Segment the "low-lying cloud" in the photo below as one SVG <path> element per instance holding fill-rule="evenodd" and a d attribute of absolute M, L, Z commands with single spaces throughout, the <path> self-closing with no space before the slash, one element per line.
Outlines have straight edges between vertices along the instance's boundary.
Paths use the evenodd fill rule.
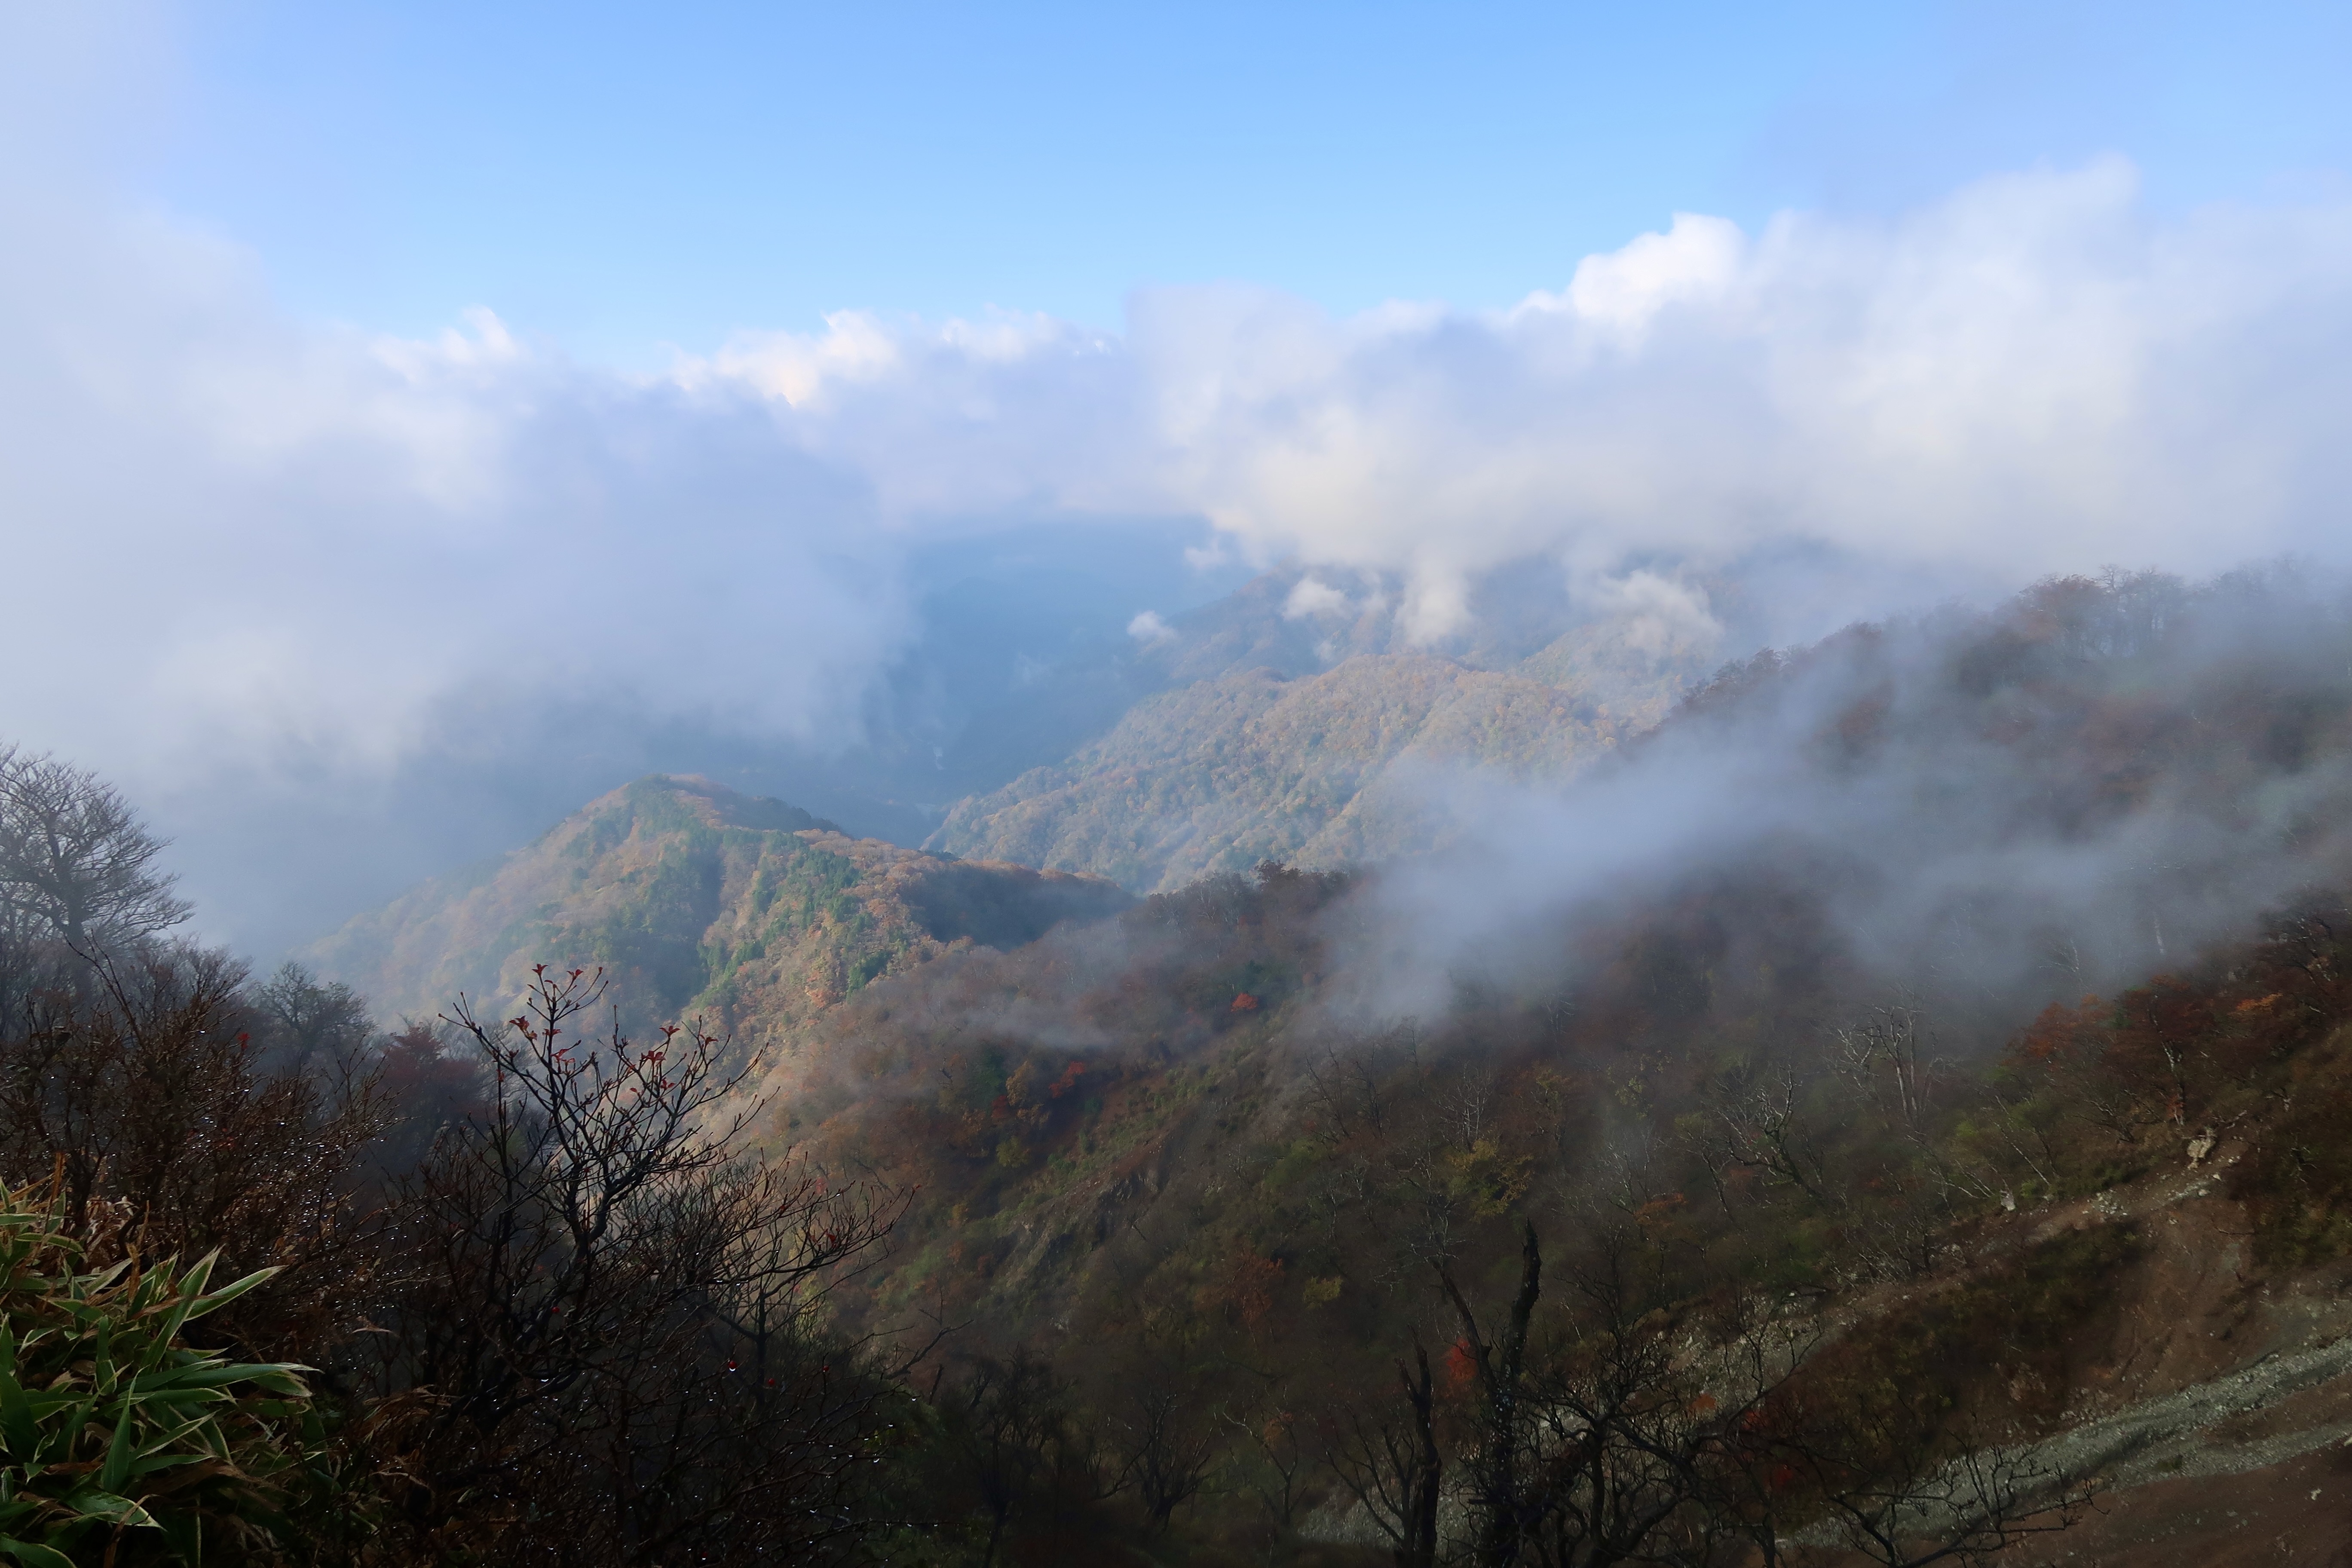
<path fill-rule="evenodd" d="M 1448 847 L 1384 871 L 1353 917 L 1347 1005 L 1369 1016 L 1441 1014 L 1465 982 L 1552 993 L 1645 922 L 1711 910 L 1710 919 L 1818 922 L 1836 959 L 1870 988 L 1906 987 L 2013 1026 L 2035 1007 L 2198 963 L 2210 943 L 2250 937 L 2256 916 L 2342 884 L 2352 865 L 2352 716 L 2343 676 L 2352 655 L 2352 595 L 2340 573 L 2236 573 L 2196 590 L 2158 574 L 2042 586 L 1990 615 L 1948 611 L 1845 633 L 1789 659 L 1769 654 L 1568 788 L 1544 790 L 1457 774 L 1425 778 L 1432 803 L 1454 824 Z M 1739 961 L 1712 954 L 1732 982 Z"/>
<path fill-rule="evenodd" d="M 918 630 L 901 573 L 909 548 L 1015 520 L 1204 517 L 1226 556 L 1308 566 L 1288 608 L 1307 616 L 1392 582 L 1404 629 L 1425 641 L 1459 630 L 1478 577 L 1517 562 L 1562 574 L 1600 615 L 1636 612 L 1681 635 L 1716 624 L 1697 577 L 1751 582 L 1767 626 L 1793 638 L 1901 601 L 1989 592 L 2109 561 L 2196 571 L 2283 551 L 2340 558 L 2352 311 L 2352 204 L 2209 210 L 2176 222 L 2146 212 L 2126 163 L 2000 175 L 1889 220 L 1788 214 L 1754 234 L 1685 215 L 1497 313 L 1400 303 L 1342 320 L 1270 290 L 1227 285 L 1140 292 L 1119 335 L 1017 312 L 944 325 L 843 312 L 815 334 L 751 333 L 650 376 L 580 364 L 482 310 L 425 341 L 295 319 L 270 300 L 262 259 L 185 224 L 93 195 L 20 144 L 0 174 L 16 239 L 0 256 L 0 510 L 15 594 L 1 733 L 66 751 L 156 802 L 227 779 L 299 778 L 302 789 L 378 786 L 427 748 L 476 745 L 510 712 L 591 705 L 829 746 L 856 738 L 862 693 Z M 1170 629 L 1141 603 L 1117 610 L 1147 642 Z"/>
<path fill-rule="evenodd" d="M 859 478 L 796 451 L 742 396 L 628 383 L 524 350 L 488 313 L 431 342 L 290 326 L 272 313 L 243 258 L 150 222 L 86 226 L 78 244 L 5 261 L 6 371 L 0 373 L 0 467 L 19 590 L 14 724 L 172 751 L 299 741 L 377 761 L 401 750 L 435 701 L 487 686 L 529 690 L 617 686 L 765 726 L 809 726 L 898 635 L 888 544 Z"/>
<path fill-rule="evenodd" d="M 487 311 L 426 342 L 291 321 L 271 304 L 254 258 L 151 215 L 103 210 L 22 181 L 0 189 L 16 223 L 0 258 L 0 520 L 9 589 L 8 679 L 0 689 L 0 735 L 63 752 L 117 779 L 175 837 L 207 930 L 265 944 L 293 941 L 425 871 L 492 846 L 424 822 L 390 833 L 385 795 L 427 755 L 460 758 L 488 787 L 421 810 L 478 814 L 520 773 L 567 770 L 588 740 L 543 716 L 594 710 L 740 732 L 815 738 L 854 727 L 862 689 L 912 623 L 897 573 L 898 546 L 862 478 L 783 440 L 763 401 L 739 390 L 627 381 L 520 343 Z M 534 803 L 526 834 L 550 819 Z"/>

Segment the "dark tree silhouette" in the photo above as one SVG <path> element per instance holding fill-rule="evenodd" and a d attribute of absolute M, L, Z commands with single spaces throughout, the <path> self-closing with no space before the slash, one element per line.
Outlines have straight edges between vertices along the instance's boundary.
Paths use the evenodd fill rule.
<path fill-rule="evenodd" d="M 58 940 L 86 956 L 154 936 L 186 921 L 192 907 L 173 892 L 174 879 L 154 863 L 166 843 L 149 831 L 119 792 L 86 770 L 10 745 L 0 746 L 0 910 L 20 938 Z"/>
<path fill-rule="evenodd" d="M 671 1029 L 642 1047 L 619 1035 L 583 1038 L 573 1021 L 602 1000 L 602 976 L 540 968 L 520 1016 L 492 1026 L 459 1004 L 453 1021 L 491 1069 L 488 1107 L 449 1128 L 396 1199 L 407 1285 L 388 1305 L 379 1428 L 402 1519 L 418 1550 L 511 1563 L 611 1564 L 820 1557 L 878 1526 L 874 1508 L 856 1504 L 904 1394 L 860 1346 L 828 1331 L 818 1308 L 841 1270 L 880 1254 L 904 1198 L 866 1182 L 837 1184 L 807 1165 L 747 1156 L 739 1143 L 761 1107 L 735 1096 L 742 1077 L 721 1068 L 723 1042 L 697 1029 Z"/>

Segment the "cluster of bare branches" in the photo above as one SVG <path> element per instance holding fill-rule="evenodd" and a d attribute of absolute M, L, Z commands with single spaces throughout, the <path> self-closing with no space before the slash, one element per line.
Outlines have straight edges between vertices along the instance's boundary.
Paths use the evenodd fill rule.
<path fill-rule="evenodd" d="M 287 1270 L 274 1289 L 250 1296 L 207 1325 L 278 1354 L 318 1355 L 361 1311 L 375 1257 L 346 1180 L 390 1116 L 363 1059 L 344 1055 L 310 1073 L 276 1073 L 265 1068 L 267 1025 L 248 1003 L 243 968 L 215 951 L 154 944 L 65 960 L 30 975 L 18 964 L 16 1005 L 0 1035 L 0 1171 L 17 1183 L 56 1172 L 76 1235 L 114 1249 L 191 1258 L 216 1248 L 241 1273 L 270 1266 Z"/>
<path fill-rule="evenodd" d="M 122 949 L 176 927 L 187 920 L 192 907 L 173 891 L 173 880 L 155 865 L 164 843 L 145 827 L 121 794 L 92 774 L 47 754 L 28 754 L 14 744 L 0 743 L 0 922 L 15 941 L 51 939 L 84 954 Z"/>
<path fill-rule="evenodd" d="M 455 1021 L 492 1069 L 488 1110 L 446 1130 L 426 1161 L 396 1189 L 397 1249 L 406 1273 L 389 1302 L 373 1378 L 401 1524 L 425 1551 L 472 1551 L 511 1563 L 619 1563 L 821 1552 L 871 1527 L 870 1513 L 853 1505 L 899 1392 L 861 1342 L 834 1334 L 824 1316 L 826 1292 L 847 1272 L 879 1255 L 904 1201 L 866 1182 L 836 1183 L 809 1165 L 750 1157 L 740 1144 L 760 1107 L 737 1097 L 742 1072 L 724 1069 L 721 1040 L 697 1028 L 670 1029 L 643 1047 L 617 1033 L 583 1037 L 574 1024 L 602 1001 L 602 976 L 538 970 L 523 1014 L 492 1026 L 460 1005 Z"/>
<path fill-rule="evenodd" d="M 904 1198 L 745 1146 L 758 1107 L 710 1033 L 674 1027 L 648 1045 L 577 1033 L 604 994 L 601 975 L 540 973 L 520 1016 L 489 1024 L 459 1005 L 453 1021 L 379 1037 L 357 994 L 290 964 L 258 984 L 229 955 L 168 937 L 189 911 L 156 863 L 163 846 L 110 785 L 56 760 L 0 747 L 0 1175 L 57 1181 L 78 1240 L 100 1257 L 224 1254 L 226 1268 L 282 1271 L 205 1327 L 263 1356 L 318 1363 L 347 1492 L 313 1531 L 319 1554 L 388 1563 L 472 1554 L 483 1560 L 593 1564 L 826 1554 L 877 1527 L 873 1476 L 908 1396 L 866 1343 L 835 1329 L 825 1306 L 832 1286 L 881 1252 Z"/>
<path fill-rule="evenodd" d="M 1535 1226 L 1522 1223 L 1518 1288 L 1496 1313 L 1481 1312 L 1442 1260 L 1435 1264 L 1437 1291 L 1459 1336 L 1449 1354 L 1469 1379 L 1470 1398 L 1449 1408 L 1435 1395 L 1427 1351 L 1417 1342 L 1393 1394 L 1336 1410 L 1325 1422 L 1325 1463 L 1407 1568 L 1457 1563 L 1481 1568 L 1588 1568 L 1632 1562 L 1712 1567 L 1861 1560 L 1896 1568 L 1987 1563 L 2023 1540 L 2071 1527 L 2092 1503 L 2086 1484 L 2041 1465 L 2027 1448 L 1989 1445 L 1953 1426 L 1929 1397 L 1879 1387 L 1850 1388 L 1813 1375 L 1818 1330 L 1784 1318 L 1750 1293 L 1696 1299 L 1661 1266 L 1662 1251 L 1633 1225 L 1601 1226 L 1559 1271 L 1547 1312 L 1545 1260 Z"/>

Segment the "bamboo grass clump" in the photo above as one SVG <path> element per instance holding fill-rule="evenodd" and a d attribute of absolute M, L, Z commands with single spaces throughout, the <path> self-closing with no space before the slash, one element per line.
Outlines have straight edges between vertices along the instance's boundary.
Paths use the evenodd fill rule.
<path fill-rule="evenodd" d="M 213 1289 L 216 1251 L 184 1267 L 175 1258 L 149 1262 L 133 1250 L 109 1267 L 87 1270 L 87 1247 L 69 1232 L 58 1188 L 0 1186 L 0 1553 L 25 1568 L 200 1562 L 208 1544 L 218 1557 L 268 1557 L 286 1532 L 284 1508 L 319 1475 L 323 1447 L 302 1365 L 243 1363 L 184 1342 L 186 1326 L 261 1285 L 278 1271 L 268 1268 Z"/>

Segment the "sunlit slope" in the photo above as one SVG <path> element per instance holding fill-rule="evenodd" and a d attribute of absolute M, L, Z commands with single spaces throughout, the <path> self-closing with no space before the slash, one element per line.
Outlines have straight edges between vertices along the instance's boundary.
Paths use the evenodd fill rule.
<path fill-rule="evenodd" d="M 1603 700 L 1587 694 L 1587 674 L 1597 663 L 1583 649 L 1563 647 L 1540 655 L 1560 683 L 1418 654 L 1359 655 L 1319 673 L 1290 679 L 1265 667 L 1234 670 L 1139 702 L 1111 731 L 1056 766 L 1033 770 L 999 790 L 959 803 L 931 843 L 960 854 L 1092 873 L 1139 892 L 1172 889 L 1215 871 L 1244 870 L 1268 858 L 1305 868 L 1370 863 L 1443 842 L 1449 819 L 1436 775 L 1466 764 L 1517 779 L 1566 780 L 1654 719 L 1684 677 L 1666 660 L 1649 669 L 1646 686 L 1612 664 Z"/>
<path fill-rule="evenodd" d="M 309 961 L 366 994 L 380 1016 L 435 1017 L 462 994 L 490 1009 L 517 993 L 532 963 L 604 967 L 634 1027 L 698 1013 L 754 1044 L 789 1037 L 801 1024 L 883 975 L 898 973 L 958 945 L 1018 946 L 1060 921 L 1111 914 L 1130 901 L 1117 888 L 1094 879 L 944 858 L 845 836 L 830 825 L 782 802 L 744 796 L 699 778 L 652 775 L 593 801 L 530 845 L 470 873 L 432 880 L 313 946 Z"/>

